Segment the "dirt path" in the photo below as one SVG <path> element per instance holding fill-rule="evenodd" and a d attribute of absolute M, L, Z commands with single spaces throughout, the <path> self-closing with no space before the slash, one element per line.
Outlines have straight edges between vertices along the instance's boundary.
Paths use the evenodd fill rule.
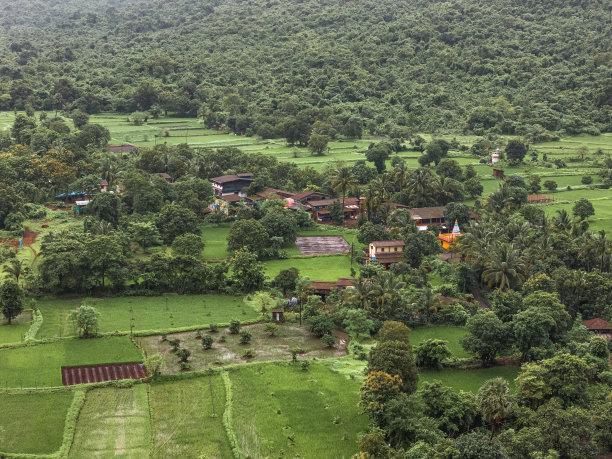
<path fill-rule="evenodd" d="M 485 299 L 477 288 L 472 288 L 471 292 L 475 299 L 479 302 L 481 307 L 484 308 L 491 309 L 491 306 L 486 299 Z"/>

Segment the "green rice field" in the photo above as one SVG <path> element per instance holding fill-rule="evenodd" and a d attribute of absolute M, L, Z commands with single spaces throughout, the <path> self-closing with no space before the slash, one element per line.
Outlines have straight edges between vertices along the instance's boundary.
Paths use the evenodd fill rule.
<path fill-rule="evenodd" d="M 324 363 L 312 361 L 307 372 L 302 371 L 296 364 L 273 364 L 241 367 L 230 373 L 233 390 L 233 413 L 234 427 L 240 448 L 247 457 L 275 457 L 283 451 L 293 457 L 318 457 L 349 458 L 357 452 L 356 441 L 360 433 L 367 429 L 368 421 L 358 406 L 360 381 L 349 379 L 332 371 Z"/>
<path fill-rule="evenodd" d="M 450 387 L 456 391 L 462 390 L 468 392 L 477 393 L 484 382 L 490 379 L 498 377 L 502 377 L 508 381 L 511 391 L 514 392 L 515 388 L 514 380 L 518 375 L 520 367 L 516 366 L 494 366 L 496 367 L 464 370 L 460 369 L 428 370 L 419 370 L 419 385 L 426 381 L 430 382 L 436 380 L 440 381 L 445 386 Z"/>
<path fill-rule="evenodd" d="M 57 451 L 61 445 L 67 412 L 73 400 L 74 391 L 68 390 L 62 390 L 53 392 L 11 393 L 0 393 L 0 405 L 2 414 L 0 418 L 0 454 L 5 453 L 49 454 Z"/>
<path fill-rule="evenodd" d="M 134 332 L 150 330 L 160 330 L 184 327 L 204 327 L 211 323 L 229 323 L 233 318 L 244 322 L 258 320 L 259 314 L 244 303 L 242 297 L 223 295 L 188 295 L 167 294 L 155 297 L 83 298 L 41 300 L 38 305 L 43 317 L 43 324 L 36 338 L 44 338 L 74 336 L 76 332 L 73 322 L 69 319 L 70 312 L 84 303 L 94 306 L 101 315 L 99 326 L 99 333 L 110 333 L 115 331 L 129 332 L 132 323 Z"/>
<path fill-rule="evenodd" d="M 4 317 L 0 317 L 0 345 L 7 344 L 17 343 L 21 342 L 24 335 L 30 327 L 32 316 L 31 310 L 29 310 L 23 312 L 20 316 L 13 320 L 10 326 Z"/>
<path fill-rule="evenodd" d="M 233 458 L 230 445 L 222 421 L 225 408 L 225 390 L 221 375 L 215 375 L 176 381 L 170 381 L 152 384 L 150 388 L 151 420 L 154 426 L 151 458 L 171 458 L 202 457 L 214 459 Z"/>
<path fill-rule="evenodd" d="M 139 362 L 143 360 L 140 351 L 136 348 L 127 336 L 92 339 L 73 339 L 61 340 L 50 343 L 12 348 L 0 349 L 0 388 L 43 387 L 62 386 L 61 366 L 73 366 L 114 363 Z"/>
<path fill-rule="evenodd" d="M 317 280 L 334 281 L 342 277 L 348 277 L 351 275 L 350 268 L 350 257 L 343 255 L 335 255 L 333 256 L 316 256 L 309 258 L 295 258 L 279 260 L 271 260 L 263 262 L 265 269 L 265 273 L 271 280 L 278 275 L 280 271 L 294 267 L 298 269 L 301 276 L 309 277 L 312 280 Z M 358 266 L 355 262 L 354 269 L 358 271 Z"/>

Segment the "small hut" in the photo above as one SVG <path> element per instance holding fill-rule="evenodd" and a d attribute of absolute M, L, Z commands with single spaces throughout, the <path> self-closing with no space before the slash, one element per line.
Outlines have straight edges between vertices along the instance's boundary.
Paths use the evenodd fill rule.
<path fill-rule="evenodd" d="M 612 325 L 606 321 L 600 318 L 593 318 L 595 319 L 586 320 L 581 323 L 591 332 L 599 335 L 607 339 L 612 339 Z"/>
<path fill-rule="evenodd" d="M 283 309 L 272 309 L 271 312 L 272 316 L 272 320 L 276 323 L 283 323 L 285 322 L 284 311 Z"/>

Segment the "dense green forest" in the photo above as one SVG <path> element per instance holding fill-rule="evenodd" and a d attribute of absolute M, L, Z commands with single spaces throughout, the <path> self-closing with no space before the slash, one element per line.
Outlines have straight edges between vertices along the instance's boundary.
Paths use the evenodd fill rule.
<path fill-rule="evenodd" d="M 236 130 L 268 137 L 283 135 L 296 126 L 325 118 L 337 132 L 350 131 L 360 120 L 366 132 L 407 138 L 412 132 L 492 132 L 522 135 L 539 141 L 553 133 L 595 133 L 612 130 L 612 19 L 609 0 L 539 1 L 497 0 L 411 1 L 371 0 L 348 1 L 316 0 L 115 1 L 70 0 L 50 1 L 18 0 L 4 6 L 0 26 L 0 109 L 82 109 L 90 113 L 147 111 L 154 116 L 166 112 L 190 116 L 203 115 L 208 125 L 226 124 Z"/>

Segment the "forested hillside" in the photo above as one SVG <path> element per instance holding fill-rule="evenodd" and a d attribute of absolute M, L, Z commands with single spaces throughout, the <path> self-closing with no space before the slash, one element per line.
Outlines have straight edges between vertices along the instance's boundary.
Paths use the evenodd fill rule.
<path fill-rule="evenodd" d="M 346 128 L 348 119 L 360 119 L 371 133 L 405 137 L 414 132 L 472 131 L 480 134 L 489 131 L 543 138 L 551 131 L 595 133 L 612 130 L 612 20 L 610 0 L 456 0 L 452 1 L 410 0 L 406 1 L 384 0 L 245 0 L 98 1 L 88 0 L 47 1 L 21 0 L 5 5 L 0 20 L 0 109 L 83 109 L 90 113 L 148 111 L 153 115 L 167 111 L 181 115 L 204 115 L 208 124 L 225 123 L 236 130 L 268 137 L 286 133 L 288 120 L 300 124 L 300 116 L 312 121 L 313 116 L 303 109 L 330 107 L 338 126 Z"/>

